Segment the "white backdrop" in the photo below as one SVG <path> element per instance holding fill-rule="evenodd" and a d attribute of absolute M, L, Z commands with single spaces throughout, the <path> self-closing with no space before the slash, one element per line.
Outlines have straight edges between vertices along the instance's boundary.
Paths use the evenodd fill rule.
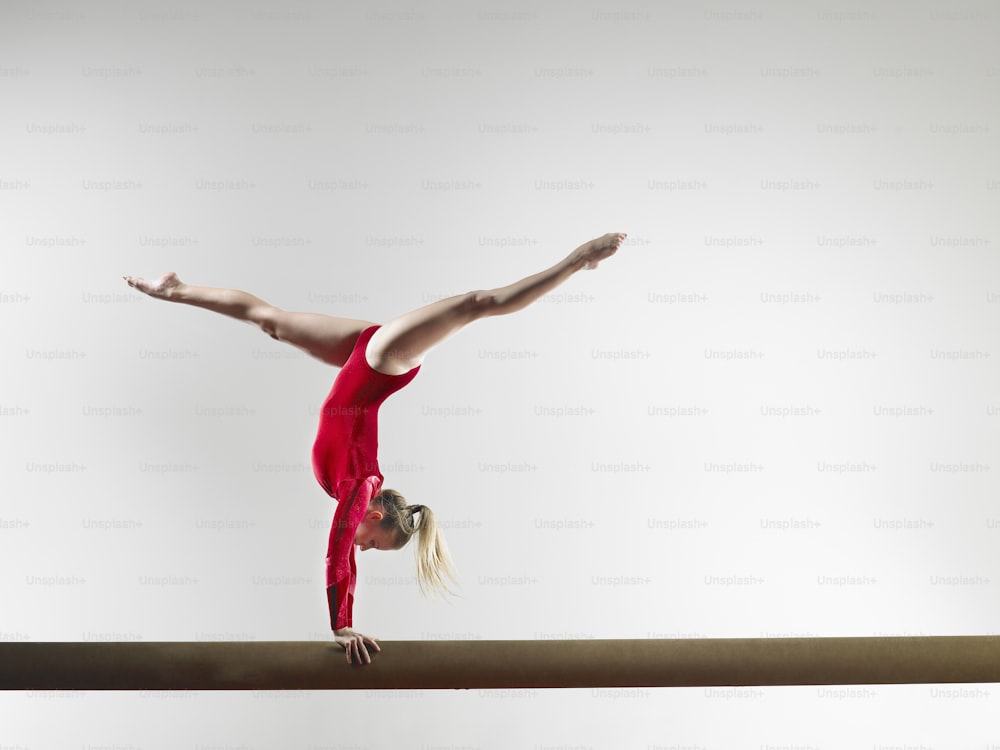
<path fill-rule="evenodd" d="M 610 230 L 630 233 L 618 255 L 517 315 L 479 322 L 433 352 L 415 381 L 382 407 L 380 460 L 387 484 L 440 514 L 461 576 L 461 597 L 443 602 L 418 596 L 411 553 L 360 555 L 356 627 L 386 639 L 857 636 L 997 633 L 1000 261 L 996 249 L 1000 194 L 998 13 L 993 3 L 426 3 L 36 3 L 0 9 L 0 323 L 2 330 L 0 557 L 0 637 L 4 640 L 328 640 L 322 558 L 334 505 L 313 480 L 308 460 L 319 408 L 336 372 L 234 320 L 141 297 L 119 278 L 175 270 L 190 283 L 246 289 L 282 307 L 381 321 L 444 296 L 508 283 L 554 263 L 580 243 Z M 989 686 L 820 689 L 195 694 L 11 694 L 0 696 L 0 748 L 666 748 L 1000 747 L 997 695 Z"/>

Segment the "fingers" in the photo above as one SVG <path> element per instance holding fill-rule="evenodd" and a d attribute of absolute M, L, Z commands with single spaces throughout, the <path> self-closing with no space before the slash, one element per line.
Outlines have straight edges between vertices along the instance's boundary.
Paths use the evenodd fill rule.
<path fill-rule="evenodd" d="M 352 664 L 356 661 L 360 663 L 360 655 L 358 651 L 357 641 L 352 639 L 351 641 L 347 643 L 345 647 L 346 653 L 346 659 L 348 664 Z"/>
<path fill-rule="evenodd" d="M 371 664 L 371 657 L 365 643 L 367 641 L 377 653 L 381 650 L 376 640 L 371 637 L 358 635 L 350 640 L 346 646 L 346 659 L 349 664 L 358 663 Z"/>
<path fill-rule="evenodd" d="M 371 663 L 371 658 L 363 640 L 359 638 L 359 639 L 353 642 L 352 643 L 354 654 L 357 663 L 363 663 L 367 664 Z"/>
<path fill-rule="evenodd" d="M 346 656 L 348 664 L 357 663 L 362 663 L 362 651 L 366 658 L 366 662 L 370 662 L 370 658 L 364 648 L 364 644 L 358 640 L 360 639 L 352 639 L 346 646 Z"/>
<path fill-rule="evenodd" d="M 364 663 L 369 664 L 371 663 L 371 657 L 366 646 L 366 641 L 377 653 L 381 650 L 375 638 L 368 636 L 359 636 L 356 642 Z"/>

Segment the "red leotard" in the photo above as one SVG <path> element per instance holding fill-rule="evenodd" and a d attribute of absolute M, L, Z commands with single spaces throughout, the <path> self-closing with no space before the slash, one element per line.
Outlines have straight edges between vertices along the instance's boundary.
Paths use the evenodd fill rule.
<path fill-rule="evenodd" d="M 314 474 L 325 491 L 338 502 L 330 534 L 326 563 L 326 579 L 331 626 L 334 630 L 351 626 L 356 573 L 354 536 L 372 498 L 378 495 L 383 479 L 377 463 L 377 423 L 378 409 L 388 396 L 404 387 L 416 376 L 419 366 L 402 375 L 388 375 L 372 369 L 365 357 L 366 345 L 379 326 L 374 325 L 361 332 L 350 356 L 337 376 L 321 410 L 318 432 L 312 454 Z"/>

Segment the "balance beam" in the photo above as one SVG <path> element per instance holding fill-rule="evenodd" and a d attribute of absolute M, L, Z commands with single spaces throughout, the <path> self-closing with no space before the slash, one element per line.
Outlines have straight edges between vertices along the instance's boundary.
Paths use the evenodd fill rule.
<path fill-rule="evenodd" d="M 818 638 L 465 641 L 385 641 L 369 665 L 347 665 L 343 649 L 330 642 L 32 642 L 0 643 L 0 690 L 205 690 L 476 689 L 823 685 L 1000 682 L 1000 636 L 929 636 L 925 637 L 840 637 Z"/>

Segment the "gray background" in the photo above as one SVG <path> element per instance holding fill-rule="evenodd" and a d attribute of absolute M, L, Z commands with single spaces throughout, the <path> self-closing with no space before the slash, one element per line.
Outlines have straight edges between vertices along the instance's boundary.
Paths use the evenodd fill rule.
<path fill-rule="evenodd" d="M 151 276 L 173 269 L 191 283 L 246 289 L 282 307 L 381 321 L 444 296 L 504 284 L 552 264 L 583 241 L 612 230 L 630 233 L 618 255 L 518 315 L 479 322 L 433 352 L 417 379 L 382 408 L 380 460 L 387 484 L 439 512 L 461 576 L 461 597 L 445 602 L 418 596 L 411 553 L 360 555 L 356 627 L 386 639 L 856 636 L 998 633 L 998 368 L 998 9 L 991 3 L 374 3 L 4 4 L 0 13 L 0 324 L 2 328 L 0 575 L 2 640 L 328 640 L 322 561 L 334 505 L 313 480 L 308 460 L 319 408 L 336 371 L 221 315 L 145 299 L 123 284 L 121 273 Z M 998 698 L 991 686 L 847 688 L 208 694 L 13 694 L 0 696 L 0 748 L 436 748 L 999 747 Z"/>

